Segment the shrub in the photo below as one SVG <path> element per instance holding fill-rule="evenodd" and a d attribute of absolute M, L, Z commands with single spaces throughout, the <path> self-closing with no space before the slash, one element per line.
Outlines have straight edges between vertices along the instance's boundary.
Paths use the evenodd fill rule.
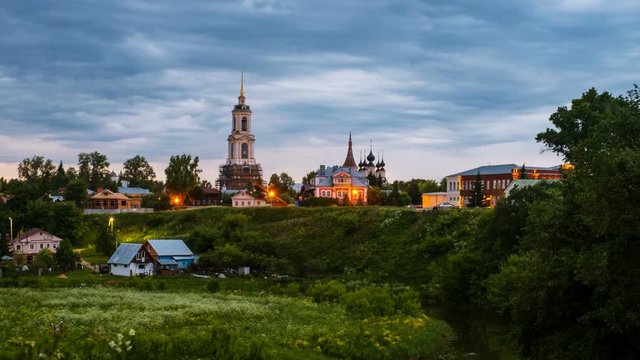
<path fill-rule="evenodd" d="M 389 315 L 395 313 L 396 308 L 394 298 L 389 290 L 385 288 L 362 288 L 353 292 L 347 293 L 344 297 L 342 301 L 347 311 L 362 316 L 374 315 L 379 316 Z"/>
<path fill-rule="evenodd" d="M 340 282 L 336 280 L 332 280 L 325 283 L 317 283 L 309 290 L 309 294 L 315 302 L 339 302 L 344 297 L 346 293 L 346 289 L 345 285 Z"/>
<path fill-rule="evenodd" d="M 209 280 L 206 286 L 207 286 L 207 290 L 212 293 L 216 293 L 220 291 L 220 283 L 218 279 L 213 278 Z"/>

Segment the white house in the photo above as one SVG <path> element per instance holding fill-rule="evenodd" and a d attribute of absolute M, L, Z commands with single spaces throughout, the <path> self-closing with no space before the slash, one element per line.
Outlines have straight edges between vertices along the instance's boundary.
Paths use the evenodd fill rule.
<path fill-rule="evenodd" d="M 243 191 L 241 191 L 232 197 L 232 207 L 249 207 L 266 206 L 271 205 L 265 201 L 267 200 L 253 197 L 253 196 Z"/>
<path fill-rule="evenodd" d="M 110 268 L 110 272 L 112 275 L 125 276 L 140 276 L 145 275 L 149 276 L 154 275 L 154 268 L 153 259 L 147 250 L 141 244 L 127 243 L 121 243 L 108 261 Z"/>

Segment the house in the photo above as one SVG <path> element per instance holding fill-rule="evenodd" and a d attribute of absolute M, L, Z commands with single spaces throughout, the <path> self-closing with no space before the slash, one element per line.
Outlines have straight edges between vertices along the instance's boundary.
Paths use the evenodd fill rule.
<path fill-rule="evenodd" d="M 141 244 L 129 243 L 121 243 L 118 247 L 107 263 L 110 267 L 110 272 L 112 275 L 123 276 L 150 276 L 154 275 L 154 266 L 153 259 L 147 250 Z"/>
<path fill-rule="evenodd" d="M 422 193 L 422 208 L 427 209 L 435 207 L 445 202 L 449 202 L 446 192 L 433 192 L 429 193 Z"/>
<path fill-rule="evenodd" d="M 84 213 L 113 213 L 126 212 L 140 210 L 141 206 L 141 198 L 135 197 L 131 198 L 121 193 L 116 193 L 107 189 L 98 189 L 95 195 L 91 196 L 86 204 Z"/>
<path fill-rule="evenodd" d="M 62 239 L 38 228 L 33 228 L 25 233 L 19 234 L 16 238 L 12 240 L 10 246 L 14 253 L 21 253 L 26 255 L 27 263 L 31 263 L 35 255 L 43 249 L 48 249 L 52 252 L 55 253 Z"/>
<path fill-rule="evenodd" d="M 522 168 L 515 164 L 502 164 L 500 165 L 490 165 L 478 167 L 454 174 L 446 176 L 447 186 L 447 201 L 460 207 L 465 206 L 473 192 L 477 176 L 479 173 L 482 186 L 483 195 L 486 201 L 489 206 L 495 206 L 500 198 L 505 197 L 505 190 L 513 181 L 522 177 Z M 539 167 L 525 166 L 525 179 L 543 179 L 547 180 L 552 179 L 560 179 L 562 175 L 561 171 L 567 167 L 567 165 L 549 167 Z"/>
<path fill-rule="evenodd" d="M 153 240 L 148 240 L 142 245 L 150 255 L 154 264 L 154 269 L 156 274 L 174 274 L 179 270 L 185 269 L 195 262 L 195 257 L 193 253 L 182 240 L 168 239 L 151 239 Z"/>
<path fill-rule="evenodd" d="M 231 199 L 232 203 L 232 207 L 248 207 L 267 206 L 271 206 L 265 199 L 257 198 L 243 191 L 241 191 L 234 195 Z"/>

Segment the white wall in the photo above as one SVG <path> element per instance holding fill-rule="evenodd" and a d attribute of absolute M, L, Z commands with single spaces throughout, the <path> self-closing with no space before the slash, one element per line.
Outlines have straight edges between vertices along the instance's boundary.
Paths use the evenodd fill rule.
<path fill-rule="evenodd" d="M 111 274 L 119 276 L 129 276 L 133 273 L 134 276 L 141 275 L 153 275 L 153 263 L 145 263 L 144 269 L 138 269 L 138 263 L 131 263 L 127 265 L 115 264 L 110 264 Z"/>

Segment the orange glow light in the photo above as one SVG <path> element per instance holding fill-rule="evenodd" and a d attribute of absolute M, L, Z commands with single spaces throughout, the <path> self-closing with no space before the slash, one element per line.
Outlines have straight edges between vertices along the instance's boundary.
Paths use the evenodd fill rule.
<path fill-rule="evenodd" d="M 268 195 L 270 196 L 268 197 L 274 197 L 275 196 L 275 192 L 273 191 L 269 191 Z"/>
<path fill-rule="evenodd" d="M 358 191 L 357 190 L 353 190 L 352 193 L 354 195 L 358 195 Z"/>
<path fill-rule="evenodd" d="M 180 200 L 178 197 L 175 197 L 174 200 L 174 202 L 176 205 L 179 204 Z"/>

